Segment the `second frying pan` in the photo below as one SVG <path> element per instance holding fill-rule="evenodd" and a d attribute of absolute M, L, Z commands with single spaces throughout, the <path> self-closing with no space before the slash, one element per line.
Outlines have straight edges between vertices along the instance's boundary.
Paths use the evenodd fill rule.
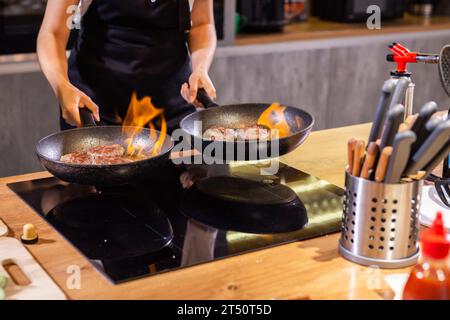
<path fill-rule="evenodd" d="M 235 141 L 227 142 L 204 139 L 203 134 L 208 128 L 215 127 L 234 128 L 244 126 L 249 126 L 256 125 L 261 114 L 269 107 L 270 103 L 252 103 L 220 106 L 210 99 L 204 90 L 200 90 L 197 98 L 205 107 L 205 109 L 193 113 L 185 117 L 180 123 L 181 129 L 190 136 L 192 146 L 199 151 L 206 157 L 209 155 L 211 150 L 216 151 L 211 153 L 212 158 L 226 161 L 243 160 L 257 160 L 271 158 L 283 155 L 292 151 L 304 142 L 310 133 L 314 123 L 314 117 L 304 110 L 292 107 L 287 107 L 284 111 L 284 115 L 292 133 L 287 136 L 262 142 L 261 143 L 257 140 L 243 141 Z M 201 122 L 201 126 L 197 125 Z"/>

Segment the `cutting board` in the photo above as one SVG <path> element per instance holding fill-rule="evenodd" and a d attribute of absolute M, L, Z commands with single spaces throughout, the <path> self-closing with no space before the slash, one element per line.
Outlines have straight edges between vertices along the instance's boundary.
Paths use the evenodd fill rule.
<path fill-rule="evenodd" d="M 0 272 L 8 278 L 7 285 L 5 289 L 7 300 L 65 300 L 66 298 L 62 291 L 36 261 L 19 240 L 8 237 L 0 237 Z M 18 266 L 30 282 L 28 285 L 24 286 L 17 285 L 5 269 L 4 265 L 12 263 Z"/>

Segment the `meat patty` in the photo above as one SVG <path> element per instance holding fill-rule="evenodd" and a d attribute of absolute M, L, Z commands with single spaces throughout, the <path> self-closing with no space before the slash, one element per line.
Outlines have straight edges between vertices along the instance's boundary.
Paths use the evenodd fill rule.
<path fill-rule="evenodd" d="M 133 160 L 129 158 L 122 156 L 97 156 L 93 158 L 92 164 L 97 165 L 106 165 L 123 164 L 133 162 Z"/>
<path fill-rule="evenodd" d="M 236 130 L 238 140 L 268 140 L 270 137 L 270 132 L 271 130 L 265 127 L 261 126 L 252 126 L 245 128 Z"/>
<path fill-rule="evenodd" d="M 230 129 L 222 127 L 218 127 L 214 126 L 206 130 L 203 135 L 204 139 L 215 141 L 228 141 L 233 142 L 236 138 L 236 132 L 234 129 Z"/>
<path fill-rule="evenodd" d="M 119 157 L 124 155 L 125 149 L 121 146 L 117 144 L 116 144 L 111 145 L 99 146 L 91 148 L 86 152 L 94 158 L 99 156 L 106 157 Z"/>
<path fill-rule="evenodd" d="M 251 125 L 247 126 L 243 126 L 238 128 L 229 128 L 218 126 L 213 126 L 206 130 L 203 135 L 204 139 L 215 141 L 226 141 L 231 142 L 236 141 L 249 140 L 270 139 L 271 130 L 265 126 L 257 125 Z"/>
<path fill-rule="evenodd" d="M 91 164 L 92 162 L 92 158 L 88 153 L 82 152 L 76 152 L 74 153 L 70 153 L 62 156 L 60 159 L 61 162 L 75 164 Z"/>
<path fill-rule="evenodd" d="M 111 145 L 99 146 L 91 148 L 86 152 L 78 152 L 66 154 L 61 157 L 60 160 L 65 163 L 77 164 L 98 165 L 104 165 L 125 164 L 144 159 L 146 158 L 145 156 L 135 157 L 134 158 L 124 155 L 125 149 L 121 146 L 117 144 Z"/>

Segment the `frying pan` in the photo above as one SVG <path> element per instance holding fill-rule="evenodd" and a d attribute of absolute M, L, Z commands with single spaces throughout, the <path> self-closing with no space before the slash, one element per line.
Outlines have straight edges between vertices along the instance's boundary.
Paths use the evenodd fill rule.
<path fill-rule="evenodd" d="M 305 111 L 294 107 L 286 107 L 284 114 L 286 120 L 291 130 L 291 135 L 277 139 L 271 139 L 267 141 L 250 140 L 242 141 L 214 141 L 203 138 L 203 133 L 209 128 L 216 126 L 228 128 L 234 128 L 244 126 L 256 125 L 261 114 L 269 107 L 270 103 L 252 103 L 220 106 L 209 98 L 205 91 L 201 88 L 196 99 L 203 104 L 205 109 L 193 113 L 185 117 L 180 123 L 180 127 L 190 138 L 191 145 L 196 149 L 202 153 L 206 159 L 209 155 L 216 160 L 235 161 L 260 160 L 280 156 L 292 151 L 302 144 L 308 136 L 312 129 L 314 122 L 314 117 Z M 201 122 L 201 127 L 197 124 Z"/>
<path fill-rule="evenodd" d="M 95 122 L 90 111 L 84 109 L 80 109 L 80 115 L 84 127 L 56 133 L 50 135 L 39 141 L 36 147 L 36 153 L 41 163 L 48 171 L 61 180 L 74 183 L 98 186 L 104 186 L 117 185 L 135 182 L 142 179 L 149 178 L 161 166 L 167 162 L 174 144 L 172 139 L 168 134 L 165 140 L 158 155 L 142 160 L 124 164 L 104 165 L 87 165 L 63 163 L 59 161 L 62 155 L 74 152 L 81 152 L 93 147 L 104 145 L 118 144 L 125 147 L 125 141 L 128 137 L 123 131 L 133 130 L 133 127 L 110 126 L 96 126 Z M 132 145 L 136 147 L 144 147 L 144 150 L 150 150 L 156 140 L 162 132 L 156 131 L 156 139 L 150 142 L 150 129 L 144 129 L 134 137 Z"/>

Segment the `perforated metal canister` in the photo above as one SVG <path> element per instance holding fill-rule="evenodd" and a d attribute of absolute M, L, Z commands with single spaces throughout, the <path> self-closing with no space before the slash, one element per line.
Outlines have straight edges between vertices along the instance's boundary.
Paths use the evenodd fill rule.
<path fill-rule="evenodd" d="M 346 190 L 344 198 L 342 233 L 339 246 L 341 255 L 347 259 L 360 264 L 368 266 L 374 265 L 383 268 L 400 268 L 416 263 L 419 255 L 418 239 L 420 198 L 423 181 L 417 181 L 400 184 L 384 184 L 352 176 L 346 172 Z"/>

